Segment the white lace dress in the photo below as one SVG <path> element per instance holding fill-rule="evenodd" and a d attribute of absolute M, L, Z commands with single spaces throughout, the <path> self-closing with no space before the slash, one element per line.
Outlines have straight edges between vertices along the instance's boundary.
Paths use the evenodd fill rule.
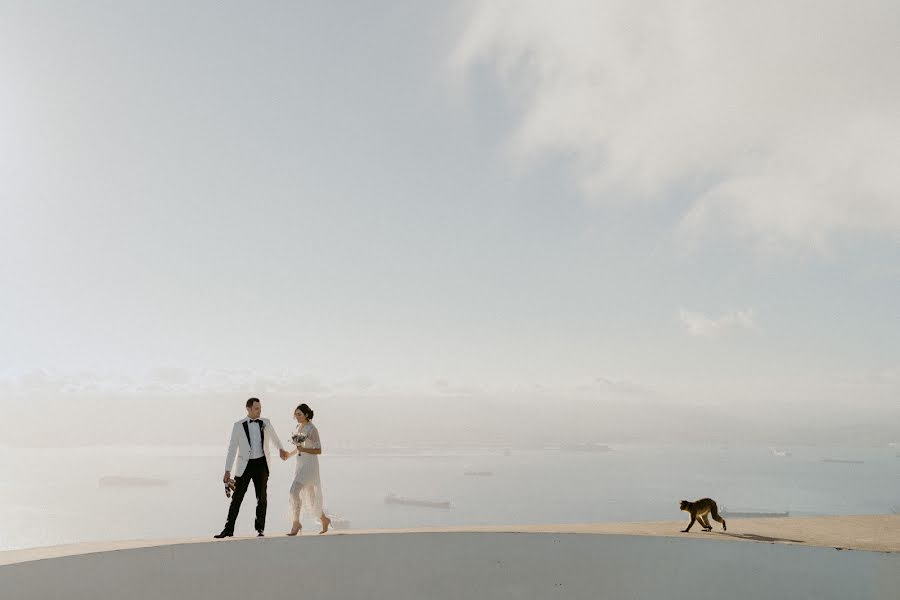
<path fill-rule="evenodd" d="M 296 457 L 296 464 L 294 481 L 290 489 L 290 503 L 291 515 L 293 519 L 299 521 L 302 513 L 316 518 L 320 517 L 323 511 L 323 497 L 319 466 L 319 455 L 299 452 Z M 306 437 L 300 446 L 304 448 L 315 449 L 321 449 L 321 444 L 318 429 L 309 421 L 301 427 L 298 423 L 295 433 Z"/>

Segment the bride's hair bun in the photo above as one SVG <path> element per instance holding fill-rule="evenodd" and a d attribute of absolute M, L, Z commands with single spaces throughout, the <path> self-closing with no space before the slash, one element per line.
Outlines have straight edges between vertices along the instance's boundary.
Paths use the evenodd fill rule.
<path fill-rule="evenodd" d="M 303 403 L 297 406 L 296 410 L 300 410 L 306 417 L 308 420 L 312 420 L 314 416 L 314 412 L 307 404 Z"/>

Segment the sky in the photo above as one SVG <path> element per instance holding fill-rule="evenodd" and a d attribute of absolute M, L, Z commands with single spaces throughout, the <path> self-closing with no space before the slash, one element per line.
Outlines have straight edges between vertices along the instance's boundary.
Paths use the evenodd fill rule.
<path fill-rule="evenodd" d="M 3 0 L 0 4 L 0 397 L 15 399 L 63 395 L 76 406 L 84 389 L 121 394 L 277 390 L 307 398 L 376 393 L 381 397 L 542 397 L 541 402 L 593 402 L 597 394 L 647 395 L 673 407 L 760 407 L 804 420 L 810 407 L 860 416 L 892 410 L 900 393 L 900 89 L 897 44 L 900 10 L 895 2 L 434 2 L 45 2 Z"/>

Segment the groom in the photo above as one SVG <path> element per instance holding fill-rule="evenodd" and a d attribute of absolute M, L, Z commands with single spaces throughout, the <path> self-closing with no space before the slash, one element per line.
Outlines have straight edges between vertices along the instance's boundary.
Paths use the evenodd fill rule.
<path fill-rule="evenodd" d="M 233 426 L 226 461 L 226 469 L 222 481 L 227 485 L 231 478 L 231 470 L 237 455 L 237 468 L 235 472 L 235 486 L 224 530 L 213 537 L 218 539 L 233 536 L 235 524 L 243 498 L 251 481 L 253 482 L 257 500 L 255 527 L 259 538 L 264 535 L 267 500 L 267 484 L 269 473 L 267 459 L 268 449 L 267 444 L 274 444 L 279 450 L 280 457 L 284 458 L 287 453 L 268 419 L 260 418 L 261 404 L 258 398 L 251 398 L 246 401 L 247 418 L 237 421 Z"/>

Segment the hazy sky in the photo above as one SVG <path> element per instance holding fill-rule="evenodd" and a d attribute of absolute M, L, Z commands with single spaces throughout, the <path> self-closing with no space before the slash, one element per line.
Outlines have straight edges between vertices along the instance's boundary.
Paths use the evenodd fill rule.
<path fill-rule="evenodd" d="M 900 26 L 897 2 L 320 2 L 42 2 L 2 0 L 0 4 L 0 374 L 11 388 L 28 372 L 127 374 L 140 378 L 160 367 L 286 372 L 326 384 L 355 379 L 403 389 L 501 389 L 606 384 L 645 386 L 663 394 L 720 402 L 731 395 L 814 398 L 827 389 L 848 401 L 889 402 L 900 394 Z"/>

